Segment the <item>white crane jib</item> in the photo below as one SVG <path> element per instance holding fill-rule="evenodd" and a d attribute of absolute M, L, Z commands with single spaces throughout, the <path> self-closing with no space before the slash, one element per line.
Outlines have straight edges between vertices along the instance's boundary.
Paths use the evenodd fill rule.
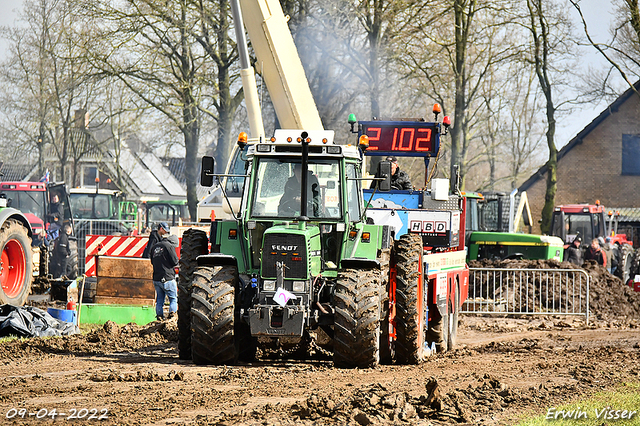
<path fill-rule="evenodd" d="M 240 0 L 242 13 L 247 31 L 257 57 L 257 67 L 266 85 L 273 103 L 281 128 L 288 129 L 322 130 L 323 126 L 315 103 L 299 56 L 280 4 L 278 0 Z M 245 96 L 249 96 L 246 92 L 250 90 L 245 86 Z M 238 40 L 239 51 L 241 41 Z"/>

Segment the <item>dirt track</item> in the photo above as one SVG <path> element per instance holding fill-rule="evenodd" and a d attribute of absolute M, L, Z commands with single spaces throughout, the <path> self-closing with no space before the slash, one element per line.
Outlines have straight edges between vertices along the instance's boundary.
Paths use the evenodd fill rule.
<path fill-rule="evenodd" d="M 22 408 L 26 409 L 25 419 L 14 417 L 14 424 L 43 424 L 29 413 L 50 413 L 56 408 L 59 422 L 81 408 L 94 409 L 97 416 L 107 413 L 109 419 L 101 424 L 356 424 L 514 424 L 517 417 L 526 413 L 542 413 L 559 403 L 625 382 L 640 382 L 640 334 L 634 321 L 622 328 L 603 322 L 585 328 L 582 321 L 565 319 L 523 320 L 466 317 L 460 327 L 460 349 L 433 357 L 420 366 L 383 366 L 370 370 L 335 370 L 329 360 L 295 361 L 271 360 L 235 367 L 201 367 L 177 359 L 175 323 L 153 323 L 145 327 L 107 325 L 103 328 L 81 336 L 15 341 L 3 343 L 0 358 L 0 413 L 3 419 Z"/>
<path fill-rule="evenodd" d="M 311 360 L 264 359 L 253 364 L 230 367 L 201 367 L 177 358 L 177 326 L 175 322 L 152 323 L 144 327 L 129 325 L 121 327 L 111 323 L 85 334 L 59 338 L 16 340 L 0 343 L 0 419 L 19 424 L 42 424 L 36 413 L 65 422 L 73 414 L 84 415 L 84 423 L 93 414 L 108 417 L 100 424 L 163 425 L 197 424 L 236 425 L 334 424 L 338 425 L 401 424 L 430 425 L 454 424 L 511 425 L 525 414 L 543 414 L 559 404 L 625 383 L 640 383 L 640 294 L 632 291 L 597 265 L 585 265 L 591 276 L 591 305 L 593 322 L 586 327 L 582 318 L 562 317 L 521 319 L 462 317 L 459 329 L 459 349 L 434 356 L 419 366 L 383 366 L 368 370 L 343 370 L 333 368 L 331 360 L 321 351 Z M 525 267 L 567 267 L 566 263 L 551 265 L 533 261 Z M 640 413 L 631 421 L 617 421 L 609 424 L 640 424 Z"/>

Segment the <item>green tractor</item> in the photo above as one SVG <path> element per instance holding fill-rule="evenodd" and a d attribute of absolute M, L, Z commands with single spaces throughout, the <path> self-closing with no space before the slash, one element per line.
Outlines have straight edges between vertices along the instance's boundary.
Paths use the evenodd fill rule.
<path fill-rule="evenodd" d="M 31 291 L 33 262 L 31 242 L 32 232 L 28 219 L 18 210 L 8 207 L 6 198 L 0 197 L 0 248 L 1 252 L 0 271 L 0 304 L 9 304 L 17 306 L 21 306 L 25 304 Z"/>
<path fill-rule="evenodd" d="M 272 142 L 249 145 L 246 151 L 246 175 L 237 177 L 247 177 L 240 212 L 234 212 L 235 220 L 217 220 L 211 223 L 210 242 L 203 231 L 189 229 L 183 235 L 180 265 L 178 322 L 179 328 L 179 356 L 199 364 L 231 364 L 254 359 L 258 344 L 304 347 L 319 335 L 331 338 L 334 364 L 341 367 L 369 367 L 391 360 L 388 299 L 389 267 L 392 239 L 387 225 L 367 224 L 362 189 L 362 152 L 360 147 L 332 144 L 332 131 L 305 132 L 289 130 L 277 130 Z M 214 165 L 212 157 L 204 157 L 201 184 L 212 186 Z M 390 164 L 383 161 L 380 188 L 389 187 Z"/>

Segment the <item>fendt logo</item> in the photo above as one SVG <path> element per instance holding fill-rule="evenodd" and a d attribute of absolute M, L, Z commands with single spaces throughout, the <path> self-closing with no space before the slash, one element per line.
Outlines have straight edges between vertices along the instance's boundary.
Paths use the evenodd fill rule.
<path fill-rule="evenodd" d="M 277 251 L 292 251 L 297 250 L 298 245 L 272 245 L 272 250 Z"/>

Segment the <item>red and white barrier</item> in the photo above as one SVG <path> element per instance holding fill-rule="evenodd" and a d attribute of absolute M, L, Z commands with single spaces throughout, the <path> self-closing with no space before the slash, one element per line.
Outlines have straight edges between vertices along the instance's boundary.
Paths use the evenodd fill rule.
<path fill-rule="evenodd" d="M 132 257 L 141 257 L 148 240 L 148 236 L 114 236 L 92 235 L 87 235 L 86 240 L 85 265 L 85 274 L 88 276 L 95 276 L 96 270 L 95 255 L 101 255 Z"/>

